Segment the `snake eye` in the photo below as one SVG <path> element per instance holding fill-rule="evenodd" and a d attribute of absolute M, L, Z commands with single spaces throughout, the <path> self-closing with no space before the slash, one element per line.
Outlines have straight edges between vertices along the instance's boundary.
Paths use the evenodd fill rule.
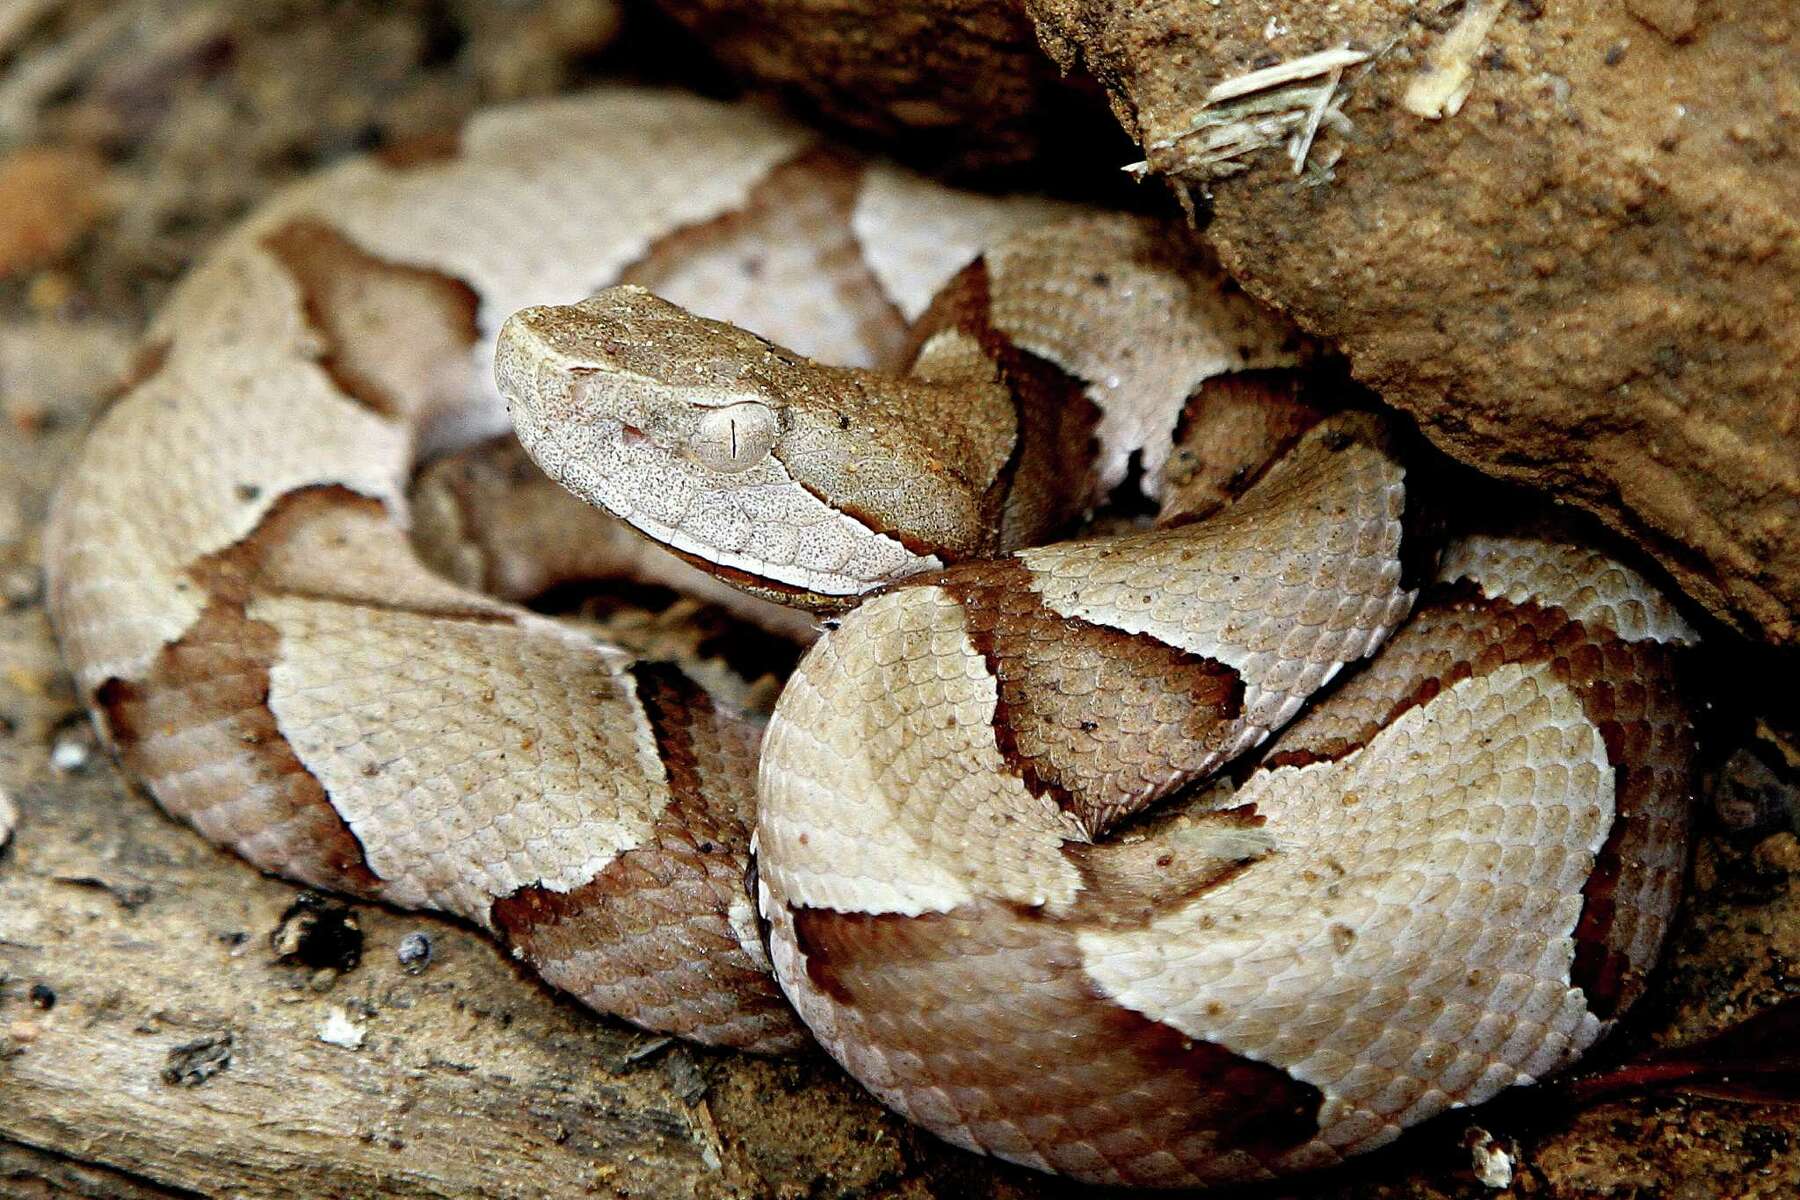
<path fill-rule="evenodd" d="M 706 411 L 701 417 L 696 430 L 689 442 L 689 453 L 703 466 L 721 473 L 738 473 L 753 467 L 769 453 L 778 435 L 778 418 L 770 408 L 758 402 L 748 401 Z"/>

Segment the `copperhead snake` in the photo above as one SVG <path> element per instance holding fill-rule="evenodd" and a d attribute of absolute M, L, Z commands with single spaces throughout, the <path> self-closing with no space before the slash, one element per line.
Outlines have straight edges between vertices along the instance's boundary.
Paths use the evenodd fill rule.
<path fill-rule="evenodd" d="M 1685 852 L 1692 732 L 1675 676 L 1694 629 L 1637 571 L 1532 526 L 1453 535 L 1439 550 L 1387 418 L 1308 393 L 1305 340 L 1230 286 L 1183 227 L 1040 200 L 969 195 L 834 150 L 767 113 L 672 94 L 617 90 L 484 113 L 432 154 L 349 161 L 272 198 L 191 272 L 151 327 L 139 370 L 91 433 L 54 507 L 48 543 L 52 615 L 80 692 L 105 737 L 164 808 L 265 870 L 353 895 L 450 913 L 490 930 L 542 977 L 600 1011 L 702 1042 L 779 1053 L 815 1039 L 886 1104 L 956 1144 L 1094 1182 L 1192 1186 L 1332 1165 L 1430 1116 L 1566 1067 L 1641 993 L 1676 901 Z M 621 570 L 693 586 L 777 630 L 823 628 L 768 716 L 519 603 L 554 576 Z M 588 540 L 499 534 L 458 497 L 408 498 L 417 463 L 505 430 L 510 408 L 520 441 L 553 480 L 632 525 L 631 537 L 565 498 L 549 521 Z M 1121 485 L 1152 498 L 1159 515 L 1067 535 Z M 434 572 L 409 540 L 414 526 L 462 522 Z"/>

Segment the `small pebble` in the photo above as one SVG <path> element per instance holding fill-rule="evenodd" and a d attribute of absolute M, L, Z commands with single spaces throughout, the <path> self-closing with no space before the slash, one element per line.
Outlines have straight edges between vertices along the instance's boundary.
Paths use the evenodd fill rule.
<path fill-rule="evenodd" d="M 366 1035 L 366 1027 L 356 1022 L 344 1008 L 333 1006 L 328 1011 L 316 1030 L 319 1041 L 353 1050 L 361 1049 Z"/>
<path fill-rule="evenodd" d="M 33 984 L 29 990 L 29 998 L 33 1005 L 42 1010 L 48 1011 L 54 1008 L 57 1002 L 57 994 L 49 985 L 40 982 Z"/>
<path fill-rule="evenodd" d="M 54 770 L 64 774 L 72 773 L 83 769 L 92 758 L 94 747 L 91 734 L 85 726 L 69 728 L 57 736 L 51 748 L 50 763 Z"/>
<path fill-rule="evenodd" d="M 1510 1187 L 1514 1176 L 1513 1160 L 1507 1149 L 1486 1130 L 1476 1127 L 1469 1130 L 1464 1139 L 1471 1156 L 1471 1168 L 1478 1182 L 1491 1189 L 1498 1190 Z"/>
<path fill-rule="evenodd" d="M 428 968 L 432 960 L 434 950 L 433 943 L 427 934 L 415 931 L 405 935 L 399 943 L 396 952 L 399 963 L 408 974 L 420 974 Z"/>

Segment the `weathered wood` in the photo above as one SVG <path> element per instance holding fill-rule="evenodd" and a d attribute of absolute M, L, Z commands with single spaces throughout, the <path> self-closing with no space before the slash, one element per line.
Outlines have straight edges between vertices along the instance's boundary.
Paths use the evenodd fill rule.
<path fill-rule="evenodd" d="M 0 1195 L 40 1197 L 50 1200 L 187 1200 L 195 1194 L 175 1191 L 136 1179 L 119 1172 L 12 1142 L 0 1142 Z"/>

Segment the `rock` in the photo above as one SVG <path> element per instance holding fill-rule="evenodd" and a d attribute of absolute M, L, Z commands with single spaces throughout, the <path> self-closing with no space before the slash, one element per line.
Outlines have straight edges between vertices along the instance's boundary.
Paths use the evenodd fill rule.
<path fill-rule="evenodd" d="M 316 1035 L 319 1041 L 351 1050 L 358 1050 L 363 1046 L 366 1035 L 366 1026 L 354 1020 L 346 1010 L 337 1006 L 329 1008 L 317 1028 Z"/>
<path fill-rule="evenodd" d="M 1284 6 L 1278 19 L 1199 1 L 1130 8 L 1084 0 L 1030 0 L 1041 28 L 1102 78 L 1156 171 L 1211 205 L 1210 235 L 1246 288 L 1282 306 L 1347 352 L 1355 372 L 1456 458 L 1585 508 L 1655 556 L 1688 594 L 1742 632 L 1793 645 L 1800 631 L 1800 406 L 1792 379 L 1800 326 L 1799 158 L 1786 153 L 1800 106 L 1800 56 L 1790 18 L 1711 22 L 1682 45 L 1649 36 L 1621 9 L 1470 3 L 1452 27 L 1436 30 L 1395 4 Z M 1341 74 L 1331 100 L 1354 129 L 1340 133 L 1326 120 L 1298 177 L 1278 135 L 1268 147 L 1222 163 L 1208 159 L 1205 137 L 1178 136 L 1219 106 L 1206 100 L 1213 86 L 1274 59 L 1286 62 L 1346 44 L 1373 56 Z M 1408 112 L 1417 81 L 1450 47 L 1466 70 L 1464 97 L 1435 121 Z"/>
<path fill-rule="evenodd" d="M 86 723 L 69 726 L 58 734 L 51 747 L 49 761 L 53 770 L 60 774 L 70 774 L 84 770 L 92 761 L 96 747 L 91 729 Z"/>
<path fill-rule="evenodd" d="M 430 966 L 434 953 L 434 947 L 429 935 L 419 931 L 414 931 L 406 934 L 399 943 L 396 950 L 396 956 L 404 971 L 410 975 L 420 974 Z"/>
<path fill-rule="evenodd" d="M 1478 1183 L 1491 1190 L 1501 1190 L 1511 1186 L 1514 1176 L 1514 1160 L 1507 1148 L 1495 1140 L 1491 1133 L 1475 1125 L 1466 1132 L 1464 1142 L 1470 1153 L 1471 1169 Z"/>
<path fill-rule="evenodd" d="M 1584 508 L 1657 558 L 1687 594 L 1736 630 L 1783 645 L 1800 644 L 1800 403 L 1793 380 L 1800 337 L 1800 155 L 1793 153 L 1800 102 L 1800 27 L 1783 6 L 1704 19 L 1692 0 L 1630 0 L 1629 6 L 1566 6 L 1474 0 L 1452 12 L 1390 0 L 1224 5 L 1198 0 L 1126 5 L 1110 0 L 1020 0 L 1039 42 L 1062 70 L 1099 81 L 1125 131 L 1145 149 L 1140 174 L 1164 176 L 1190 205 L 1244 285 L 1344 349 L 1356 373 L 1455 458 Z M 987 132 L 974 113 L 999 69 L 1027 71 L 1007 0 L 942 3 L 834 3 L 829 24 L 801 0 L 663 0 L 707 36 L 725 30 L 725 56 L 745 71 L 807 92 L 829 111 L 881 133 L 964 114 L 963 139 Z M 992 144 L 1015 156 L 1049 90 L 1033 84 L 998 100 Z M 949 105 L 942 113 L 915 112 L 905 102 L 929 87 Z M 986 25 L 1002 33 L 956 46 L 950 39 Z M 1114 165 L 1095 153 L 1083 169 L 1104 174 Z M 818 38 L 843 42 L 838 53 L 818 53 Z M 905 37 L 930 36 L 929 56 Z"/>
<path fill-rule="evenodd" d="M 1680 41 L 1692 36 L 1698 24 L 1698 0 L 1627 0 L 1626 6 L 1632 15 L 1673 41 Z"/>
<path fill-rule="evenodd" d="M 1043 149 L 1059 87 L 1057 73 L 1038 48 L 1031 23 L 1014 4 L 996 0 L 891 0 L 821 4 L 813 0 L 662 0 L 662 7 L 701 39 L 712 53 L 737 74 L 780 89 L 804 107 L 853 129 L 907 142 L 930 158 L 964 170 L 1024 163 Z"/>

